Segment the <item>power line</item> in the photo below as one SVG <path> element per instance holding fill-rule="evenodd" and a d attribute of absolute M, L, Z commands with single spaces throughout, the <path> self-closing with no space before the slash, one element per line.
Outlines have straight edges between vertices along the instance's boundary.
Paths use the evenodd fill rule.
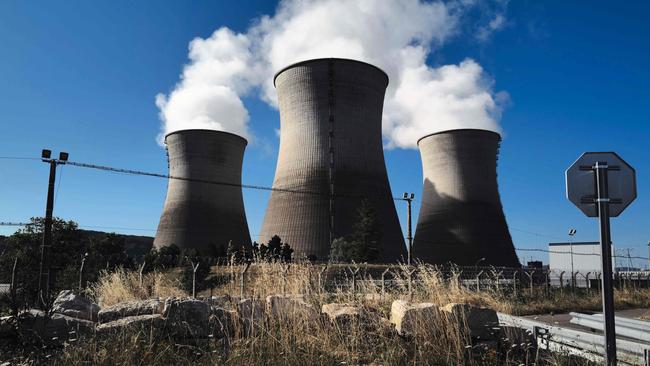
<path fill-rule="evenodd" d="M 0 159 L 9 160 L 41 160 L 40 158 L 28 157 L 24 157 L 6 156 L 0 156 Z"/>
<path fill-rule="evenodd" d="M 596 256 L 600 257 L 600 254 L 596 253 L 579 253 L 567 251 L 554 251 L 542 249 L 531 249 L 515 248 L 515 250 L 520 251 L 537 252 L 541 252 L 555 254 L 571 254 L 575 256 L 577 255 L 588 256 Z M 650 260 L 648 257 L 630 256 L 612 255 L 612 257 L 621 258 L 628 258 L 646 260 Z"/>
<path fill-rule="evenodd" d="M 111 172 L 135 175 L 148 176 L 169 179 L 173 179 L 201 183 L 220 185 L 250 189 L 287 193 L 315 195 L 330 197 L 330 192 L 310 191 L 297 189 L 281 188 L 258 185 L 245 184 L 220 181 L 208 180 L 193 178 L 182 177 L 144 171 L 112 167 L 86 163 L 67 161 L 66 164 L 79 167 L 94 169 Z M 353 197 L 362 198 L 367 196 L 358 196 L 342 194 L 335 194 L 334 197 Z M 400 197 L 390 197 L 395 200 L 404 200 Z"/>

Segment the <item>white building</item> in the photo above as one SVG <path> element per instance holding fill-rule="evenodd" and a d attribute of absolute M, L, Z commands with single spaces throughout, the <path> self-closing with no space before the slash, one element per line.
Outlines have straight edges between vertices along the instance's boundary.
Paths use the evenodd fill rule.
<path fill-rule="evenodd" d="M 576 273 L 576 287 L 587 287 L 586 277 L 589 273 L 589 279 L 595 279 L 597 274 L 601 272 L 601 252 L 600 243 L 596 242 L 567 242 L 565 243 L 549 243 L 549 268 L 551 271 L 550 278 L 552 286 L 560 286 L 560 276 L 565 286 L 571 284 L 571 272 Z M 612 256 L 614 253 L 614 247 L 612 244 Z M 614 270 L 614 261 L 612 261 L 612 270 Z"/>

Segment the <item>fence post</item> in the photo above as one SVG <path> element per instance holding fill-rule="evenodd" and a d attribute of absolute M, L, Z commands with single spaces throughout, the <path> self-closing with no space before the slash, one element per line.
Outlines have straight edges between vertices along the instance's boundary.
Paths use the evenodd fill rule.
<path fill-rule="evenodd" d="M 597 287 L 598 293 L 601 293 L 601 280 L 602 274 L 600 271 L 597 275 L 597 284 L 598 282 Z"/>
<path fill-rule="evenodd" d="M 286 295 L 286 288 L 287 278 L 288 272 L 290 265 L 286 264 L 281 264 L 282 274 L 282 280 L 283 282 L 282 287 L 282 291 L 283 295 Z"/>
<path fill-rule="evenodd" d="M 545 292 L 547 296 L 550 295 L 550 270 L 547 270 L 545 276 Z"/>
<path fill-rule="evenodd" d="M 146 261 L 143 261 L 142 265 L 140 266 L 139 273 L 139 285 L 141 289 L 143 286 L 143 273 L 146 263 Z"/>
<path fill-rule="evenodd" d="M 531 297 L 533 296 L 534 292 L 534 281 L 533 277 L 534 277 L 535 270 L 533 270 L 529 273 L 525 271 L 524 272 L 528 278 L 529 280 L 529 288 Z"/>
<path fill-rule="evenodd" d="M 390 268 L 388 268 L 384 270 L 381 275 L 381 299 L 383 300 L 385 296 L 385 275 L 389 272 Z"/>
<path fill-rule="evenodd" d="M 500 290 L 500 279 L 503 273 L 503 271 L 499 271 L 498 273 L 497 271 L 495 275 L 496 279 L 496 290 L 497 294 L 501 295 Z"/>
<path fill-rule="evenodd" d="M 477 273 L 476 278 L 476 285 L 477 293 L 481 294 L 479 293 L 481 292 L 480 285 L 480 278 L 484 271 L 482 270 L 481 270 Z"/>
<path fill-rule="evenodd" d="M 587 272 L 586 277 L 585 275 L 586 287 L 587 293 L 590 293 L 591 291 L 590 279 L 589 279 L 591 272 Z"/>
<path fill-rule="evenodd" d="M 416 270 L 415 268 L 411 269 L 411 267 L 409 267 L 407 268 L 408 278 L 408 289 L 409 301 L 412 301 L 413 297 L 412 282 L 413 278 L 412 277 Z"/>
<path fill-rule="evenodd" d="M 514 295 L 516 298 L 517 294 L 517 275 L 519 270 L 517 268 L 514 272 L 513 277 L 513 289 Z"/>
<path fill-rule="evenodd" d="M 16 290 L 15 277 L 18 260 L 18 256 L 16 256 L 14 262 L 11 274 L 10 293 L 11 297 L 12 315 L 17 317 L 18 313 L 18 309 L 17 294 Z"/>
<path fill-rule="evenodd" d="M 319 271 L 318 276 L 318 292 L 320 296 L 322 293 L 322 276 L 326 270 L 327 268 L 327 264 L 325 264 L 325 266 Z"/>
<path fill-rule="evenodd" d="M 563 280 L 565 272 L 566 271 L 561 271 L 560 276 L 560 288 L 563 292 L 564 287 L 564 283 Z"/>
<path fill-rule="evenodd" d="M 359 271 L 359 267 L 357 266 L 356 265 L 354 270 L 353 271 L 351 267 L 347 267 L 348 271 L 351 273 L 352 277 L 352 292 L 353 298 L 356 294 L 356 276 Z"/>
<path fill-rule="evenodd" d="M 195 265 L 193 260 L 190 261 L 191 264 L 193 273 L 192 274 L 192 298 L 195 298 L 196 282 L 196 272 L 200 264 L 200 261 L 195 264 L 197 265 Z"/>
<path fill-rule="evenodd" d="M 245 283 L 245 275 L 251 265 L 251 262 L 246 262 L 244 269 L 241 271 L 240 276 L 241 274 L 240 281 L 240 299 L 243 299 L 244 297 Z"/>

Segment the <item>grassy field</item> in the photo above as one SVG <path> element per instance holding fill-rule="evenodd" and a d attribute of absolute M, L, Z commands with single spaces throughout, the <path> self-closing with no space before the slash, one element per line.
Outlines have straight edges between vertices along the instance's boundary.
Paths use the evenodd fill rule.
<path fill-rule="evenodd" d="M 387 321 L 392 300 L 412 298 L 414 302 L 430 302 L 441 306 L 452 302 L 486 306 L 502 312 L 521 314 L 596 310 L 600 309 L 600 296 L 594 292 L 547 291 L 544 287 L 522 290 L 515 295 L 507 290 L 484 289 L 479 293 L 462 286 L 459 281 L 425 265 L 418 269 L 418 279 L 409 293 L 407 272 L 393 273 L 389 287 L 382 292 L 381 284 L 361 275 L 328 276 L 319 266 L 296 264 L 289 267 L 280 264 L 264 263 L 252 266 L 246 271 L 243 292 L 245 297 L 264 298 L 278 293 L 301 294 L 316 310 L 326 303 L 334 302 L 351 304 L 362 308 L 362 317 L 343 326 L 324 319 L 312 319 L 299 312 L 283 318 L 268 317 L 253 335 L 236 325 L 233 334 L 223 337 L 178 341 L 147 330 L 125 332 L 109 337 L 92 336 L 67 343 L 66 348 L 36 347 L 13 348 L 11 363 L 69 365 L 87 364 L 98 365 L 159 365 L 163 364 L 186 365 L 400 365 L 507 365 L 533 364 L 548 365 L 584 365 L 584 361 L 567 356 L 540 352 L 521 340 L 501 338 L 497 345 L 486 348 L 472 341 L 463 322 L 438 314 L 419 325 L 410 337 L 399 336 Z M 134 272 L 120 270 L 105 274 L 87 292 L 103 307 L 127 300 L 188 296 L 179 287 L 178 272 L 146 274 L 142 279 Z M 213 267 L 212 276 L 221 279 L 221 285 L 200 294 L 226 294 L 235 298 L 241 295 L 241 277 L 235 275 L 232 282 L 225 281 L 236 273 L 242 273 L 245 267 Z M 650 290 L 630 289 L 615 292 L 617 308 L 650 307 Z"/>

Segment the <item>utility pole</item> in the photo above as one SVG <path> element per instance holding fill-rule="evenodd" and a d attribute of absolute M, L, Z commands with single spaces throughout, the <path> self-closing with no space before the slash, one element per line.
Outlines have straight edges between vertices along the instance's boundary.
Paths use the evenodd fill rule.
<path fill-rule="evenodd" d="M 412 234 L 412 221 L 411 217 L 412 201 L 414 198 L 414 193 L 409 193 L 411 194 L 405 192 L 402 199 L 407 202 L 407 233 L 408 249 L 408 253 L 407 262 L 408 266 L 411 266 L 412 258 L 412 243 L 413 239 Z"/>
<path fill-rule="evenodd" d="M 38 295 L 37 304 L 40 300 L 42 306 L 46 305 L 45 300 L 49 294 L 50 275 L 49 256 L 49 250 L 52 245 L 52 228 L 53 216 L 54 192 L 57 164 L 64 164 L 68 160 L 69 154 L 65 152 L 60 152 L 59 159 L 51 159 L 51 150 L 44 149 L 42 152 L 42 161 L 50 164 L 50 168 L 44 225 L 43 234 L 43 238 L 41 248 L 39 270 L 39 278 Z"/>

